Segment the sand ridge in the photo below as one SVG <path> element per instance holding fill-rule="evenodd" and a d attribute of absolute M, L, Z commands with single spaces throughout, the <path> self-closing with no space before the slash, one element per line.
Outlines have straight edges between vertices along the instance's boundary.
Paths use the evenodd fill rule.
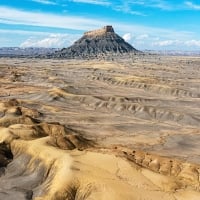
<path fill-rule="evenodd" d="M 184 163 L 180 161 L 151 154 L 136 150 L 132 150 L 120 147 L 116 147 L 113 149 L 102 149 L 97 146 L 94 149 L 94 144 L 78 135 L 67 129 L 63 126 L 55 123 L 52 124 L 36 122 L 30 125 L 25 119 L 21 124 L 15 124 L 16 121 L 12 119 L 13 114 L 16 118 L 16 107 L 8 102 L 0 104 L 9 109 L 8 114 L 10 118 L 9 122 L 14 124 L 0 128 L 1 135 L 0 136 L 1 144 L 5 144 L 11 149 L 13 156 L 13 162 L 11 158 L 5 172 L 2 176 L 0 182 L 0 186 L 8 192 L 8 199 L 12 197 L 12 192 L 18 192 L 21 199 L 97 199 L 150 199 L 154 196 L 154 199 L 161 199 L 164 195 L 164 199 L 174 199 L 175 194 L 178 196 L 181 190 L 188 191 L 187 196 L 190 191 L 199 192 L 199 165 Z M 64 145 L 59 145 L 59 137 Z M 23 114 L 19 111 L 17 117 Z M 66 136 L 69 140 L 63 140 Z M 2 185 L 6 180 L 7 184 Z M 31 197 L 26 197 L 30 195 L 31 190 Z"/>
<path fill-rule="evenodd" d="M 130 60 L 114 62 L 100 61 L 74 61 L 27 59 L 15 59 L 11 60 L 1 59 L 0 123 L 0 199 L 23 199 L 52 200 L 111 199 L 158 200 L 162 199 L 167 200 L 200 199 L 199 180 L 200 167 L 198 140 L 200 136 L 199 121 L 199 89 L 198 85 L 199 75 L 198 65 L 200 61 L 196 58 L 174 57 L 150 57 L 136 57 L 134 61 Z M 188 63 L 191 58 L 193 62 Z"/>

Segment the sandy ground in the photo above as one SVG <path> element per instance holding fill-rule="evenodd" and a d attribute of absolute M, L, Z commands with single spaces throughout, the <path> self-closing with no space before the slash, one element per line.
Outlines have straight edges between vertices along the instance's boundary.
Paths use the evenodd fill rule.
<path fill-rule="evenodd" d="M 85 199 L 104 200 L 195 200 L 200 199 L 199 185 L 200 161 L 200 58 L 196 57 L 134 56 L 136 57 L 111 62 L 94 60 L 90 61 L 25 59 L 0 59 L 0 199 L 12 200 L 16 199 L 57 200 L 81 200 Z"/>

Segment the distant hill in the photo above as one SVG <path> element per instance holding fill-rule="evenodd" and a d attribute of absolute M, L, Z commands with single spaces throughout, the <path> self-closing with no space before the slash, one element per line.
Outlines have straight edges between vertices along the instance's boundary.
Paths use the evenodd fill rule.
<path fill-rule="evenodd" d="M 137 50 L 129 44 L 121 37 L 115 33 L 113 27 L 111 26 L 106 26 L 101 29 L 96 30 L 83 33 L 85 34 L 71 46 L 67 48 L 64 48 L 52 54 L 49 54 L 48 57 L 59 58 L 84 58 L 99 57 L 107 55 L 113 55 L 111 54 L 119 55 L 127 53 L 132 53 L 140 52 Z"/>
<path fill-rule="evenodd" d="M 58 48 L 36 48 L 32 47 L 28 48 L 12 47 L 3 47 L 1 48 L 0 49 L 0 57 L 34 57 L 39 55 L 43 55 L 50 54 L 58 50 Z"/>
<path fill-rule="evenodd" d="M 193 51 L 187 50 L 189 51 L 183 50 L 145 50 L 142 52 L 149 54 L 165 55 L 168 56 L 166 55 L 173 56 L 200 56 L 200 51 L 196 50 L 195 52 L 195 50 Z"/>

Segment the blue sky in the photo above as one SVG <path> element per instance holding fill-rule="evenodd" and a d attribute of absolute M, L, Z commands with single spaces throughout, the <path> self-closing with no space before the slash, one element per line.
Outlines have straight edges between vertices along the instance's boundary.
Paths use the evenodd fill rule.
<path fill-rule="evenodd" d="M 108 0 L 1 0 L 0 5 L 0 47 L 6 46 L 35 47 L 66 47 L 70 45 L 86 31 L 99 28 L 105 25 L 113 25 L 115 31 L 127 41 L 135 47 L 141 50 L 147 49 L 162 50 L 200 50 L 200 0 L 114 0 L 116 1 Z"/>

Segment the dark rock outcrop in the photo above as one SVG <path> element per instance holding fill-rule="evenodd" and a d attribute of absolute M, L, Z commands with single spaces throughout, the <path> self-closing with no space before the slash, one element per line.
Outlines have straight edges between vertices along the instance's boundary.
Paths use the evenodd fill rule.
<path fill-rule="evenodd" d="M 67 48 L 63 48 L 63 49 L 52 54 L 50 55 L 49 53 L 48 57 L 59 58 L 91 58 L 91 57 L 95 58 L 108 55 L 119 55 L 127 53 L 132 53 L 140 52 L 137 50 L 129 44 L 122 38 L 114 32 L 114 30 L 112 26 L 106 26 L 101 29 L 87 32 L 83 33 L 85 34 L 71 46 Z"/>

